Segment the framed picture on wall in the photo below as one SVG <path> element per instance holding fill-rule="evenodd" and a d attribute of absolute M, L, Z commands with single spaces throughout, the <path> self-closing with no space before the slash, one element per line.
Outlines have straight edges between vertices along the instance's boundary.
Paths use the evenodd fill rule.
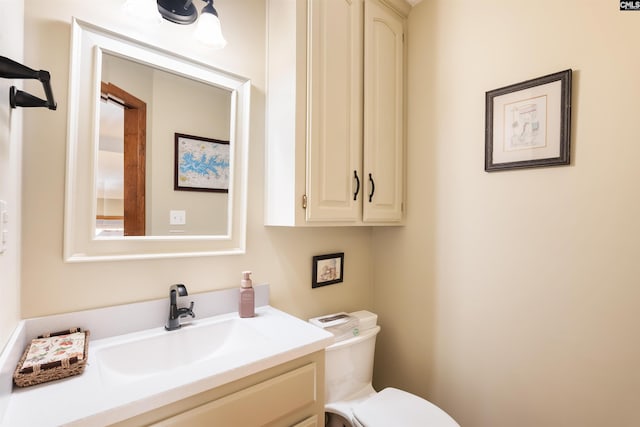
<path fill-rule="evenodd" d="M 312 266 L 312 288 L 315 288 L 342 282 L 343 281 L 344 263 L 344 253 L 334 253 L 332 254 L 314 256 Z"/>
<path fill-rule="evenodd" d="M 228 193 L 229 188 L 230 142 L 179 133 L 175 133 L 175 159 L 174 190 L 195 191 L 204 191 Z"/>
<path fill-rule="evenodd" d="M 563 165 L 570 164 L 571 91 L 572 69 L 559 72 L 486 92 L 485 131 L 485 171 L 489 172 L 508 169 Z"/>

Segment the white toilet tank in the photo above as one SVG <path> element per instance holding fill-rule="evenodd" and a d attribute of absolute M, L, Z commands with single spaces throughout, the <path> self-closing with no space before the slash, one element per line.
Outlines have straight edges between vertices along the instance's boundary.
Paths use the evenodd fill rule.
<path fill-rule="evenodd" d="M 357 397 L 363 397 L 375 393 L 371 384 L 372 380 L 376 337 L 381 328 L 376 325 L 378 315 L 365 311 L 359 311 L 349 314 L 360 318 L 360 323 L 358 335 L 335 343 L 326 348 L 325 367 L 325 400 L 327 404 Z"/>

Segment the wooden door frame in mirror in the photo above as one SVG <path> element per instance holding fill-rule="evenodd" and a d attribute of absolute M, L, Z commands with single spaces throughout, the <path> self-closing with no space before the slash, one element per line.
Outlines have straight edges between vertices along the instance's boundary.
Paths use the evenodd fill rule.
<path fill-rule="evenodd" d="M 126 91 L 111 83 L 102 81 L 101 86 L 101 96 L 113 100 L 124 108 L 124 148 L 123 152 L 124 162 L 124 216 L 124 236 L 145 236 L 145 197 L 146 175 L 146 114 L 147 104 Z"/>

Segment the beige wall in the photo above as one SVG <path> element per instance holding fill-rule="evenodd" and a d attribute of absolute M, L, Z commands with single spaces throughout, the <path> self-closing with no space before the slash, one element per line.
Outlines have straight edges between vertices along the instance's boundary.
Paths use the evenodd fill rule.
<path fill-rule="evenodd" d="M 216 3 L 229 44 L 224 50 L 211 52 L 205 47 L 191 43 L 190 32 L 194 28 L 180 27 L 164 22 L 159 29 L 149 29 L 120 14 L 121 0 L 92 1 L 76 0 L 45 1 L 26 0 L 26 17 L 25 54 L 28 59 L 52 71 L 53 88 L 59 104 L 58 112 L 30 111 L 25 116 L 24 153 L 22 308 L 24 317 L 28 317 L 165 297 L 170 284 L 184 282 L 191 293 L 238 286 L 241 270 L 253 270 L 255 283 L 272 283 L 272 304 L 304 318 L 332 311 L 351 310 L 372 305 L 370 231 L 366 229 L 335 229 L 307 230 L 268 228 L 263 227 L 263 168 L 265 65 L 265 0 L 221 1 Z M 247 254 L 242 256 L 205 257 L 185 259 L 67 264 L 62 260 L 63 213 L 69 59 L 70 23 L 72 14 L 87 21 L 128 32 L 143 41 L 161 40 L 165 47 L 249 77 L 254 82 L 251 95 L 250 168 L 248 208 Z M 345 283 L 315 290 L 311 289 L 311 256 L 328 252 L 345 251 Z"/>
<path fill-rule="evenodd" d="M 124 211 L 124 206 L 123 199 L 103 198 L 97 198 L 97 204 L 96 215 L 111 216 L 122 216 Z"/>
<path fill-rule="evenodd" d="M 171 235 L 173 231 L 179 231 L 189 235 L 227 235 L 227 225 L 228 193 L 181 191 L 174 191 L 175 132 L 189 135 L 229 141 L 230 105 L 231 100 L 229 92 L 197 81 L 182 78 L 166 72 L 154 72 L 154 104 L 152 120 L 154 136 L 150 159 L 151 175 L 152 179 L 148 184 L 151 199 L 149 204 L 151 221 L 150 233 L 154 235 Z M 186 225 L 169 225 L 169 210 L 184 210 L 186 214 Z"/>
<path fill-rule="evenodd" d="M 640 37 L 640 13 L 618 12 L 618 2 L 597 0 L 535 1 L 491 0 L 425 0 L 412 11 L 409 21 L 408 118 L 408 223 L 404 230 L 374 230 L 374 303 L 382 324 L 376 367 L 376 385 L 397 385 L 428 397 L 451 413 L 465 427 L 640 426 L 640 338 L 640 281 L 640 211 L 639 182 L 640 55 L 636 54 Z M 573 68 L 572 166 L 491 173 L 483 172 L 485 91 L 569 68 Z"/>
<path fill-rule="evenodd" d="M 0 254 L 0 352 L 20 318 L 19 295 L 20 271 L 20 201 L 21 169 L 22 109 L 11 109 L 9 105 L 9 92 L 11 85 L 22 87 L 22 80 L 0 79 L 0 200 L 6 201 L 9 221 L 5 228 L 8 232 L 7 241 L 7 249 L 4 254 Z M 0 0 L 0 55 L 19 62 L 23 61 L 23 24 L 24 4 L 22 0 Z M 27 64 L 34 68 L 37 64 Z"/>

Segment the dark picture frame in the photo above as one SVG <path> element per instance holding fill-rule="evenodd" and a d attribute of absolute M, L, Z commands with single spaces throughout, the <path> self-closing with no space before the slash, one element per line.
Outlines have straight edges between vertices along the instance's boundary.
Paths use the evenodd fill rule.
<path fill-rule="evenodd" d="M 570 164 L 571 95 L 572 83 L 572 69 L 562 71 L 486 92 L 485 119 L 485 172 L 513 169 L 565 165 Z"/>
<path fill-rule="evenodd" d="M 313 256 L 312 267 L 312 288 L 314 288 L 343 282 L 344 268 L 344 253 L 335 253 L 325 255 Z"/>
<path fill-rule="evenodd" d="M 174 191 L 198 191 L 228 193 L 229 189 L 230 161 L 230 142 L 226 141 L 178 133 L 175 133 L 174 180 Z"/>

